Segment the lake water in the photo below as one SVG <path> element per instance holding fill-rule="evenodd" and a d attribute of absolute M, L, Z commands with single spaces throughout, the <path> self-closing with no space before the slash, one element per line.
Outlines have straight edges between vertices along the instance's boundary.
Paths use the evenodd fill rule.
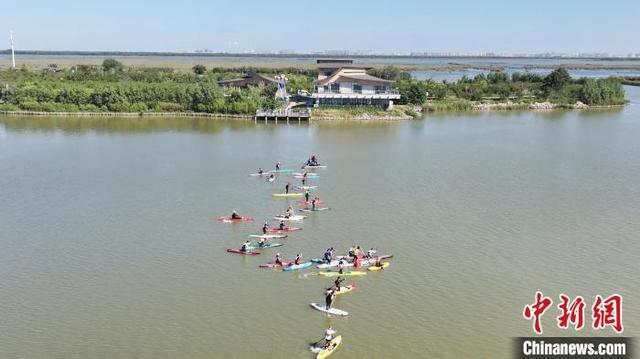
<path fill-rule="evenodd" d="M 595 295 L 623 294 L 625 336 L 640 336 L 640 244 L 640 89 L 626 88 L 632 104 L 618 110 L 447 114 L 430 114 L 421 120 L 397 122 L 332 122 L 284 125 L 240 120 L 186 119 L 83 119 L 0 117 L 0 358 L 311 358 L 307 344 L 320 338 L 325 327 L 332 325 L 345 339 L 334 358 L 510 358 L 511 337 L 532 335 L 531 322 L 522 319 L 522 311 L 539 289 L 557 302 L 558 294 L 583 295 L 590 306 Z M 278 159 L 291 168 L 298 165 L 313 151 L 330 167 L 320 172 L 318 193 L 333 210 L 314 214 L 303 224 L 304 230 L 289 236 L 280 252 L 288 259 L 301 251 L 307 258 L 319 256 L 330 245 L 342 251 L 355 244 L 395 255 L 388 270 L 347 281 L 357 283 L 358 289 L 337 299 L 335 306 L 351 313 L 347 318 L 329 318 L 309 307 L 309 302 L 322 301 L 322 290 L 330 281 L 304 272 L 285 273 L 257 268 L 258 264 L 272 260 L 273 250 L 252 258 L 228 254 L 225 249 L 239 246 L 260 224 L 222 224 L 213 219 L 236 209 L 261 221 L 284 211 L 288 202 L 271 198 L 288 178 L 282 177 L 272 184 L 246 175 L 259 167 L 268 168 Z M 555 328 L 555 310 L 543 318 L 544 335 L 574 335 Z M 597 332 L 586 327 L 578 335 L 613 335 L 611 329 Z"/>

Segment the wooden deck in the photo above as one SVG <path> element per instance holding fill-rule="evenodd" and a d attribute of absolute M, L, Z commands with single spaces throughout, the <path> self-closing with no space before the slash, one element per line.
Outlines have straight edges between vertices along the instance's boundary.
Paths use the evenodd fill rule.
<path fill-rule="evenodd" d="M 311 114 L 311 109 L 305 109 L 303 110 L 257 110 L 254 118 L 257 122 L 257 120 L 264 120 L 265 122 L 270 120 L 279 121 L 288 121 L 292 120 L 301 121 L 309 121 Z"/>

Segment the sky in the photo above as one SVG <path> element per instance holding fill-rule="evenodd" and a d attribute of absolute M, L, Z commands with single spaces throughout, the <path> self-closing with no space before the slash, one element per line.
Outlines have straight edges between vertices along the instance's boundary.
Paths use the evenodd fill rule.
<path fill-rule="evenodd" d="M 8 48 L 8 31 L 14 29 L 17 49 L 28 50 L 179 51 L 190 51 L 201 49 L 232 52 L 293 50 L 299 52 L 331 50 L 369 51 L 375 53 L 437 52 L 476 53 L 488 52 L 505 53 L 532 53 L 555 52 L 563 53 L 600 52 L 615 54 L 640 53 L 640 0 L 547 0 L 525 1 L 487 0 L 482 1 L 458 0 L 425 1 L 415 0 L 296 0 L 247 1 L 191 0 L 172 1 L 112 0 L 73 1 L 69 0 L 3 0 L 0 9 L 0 33 L 4 31 L 7 45 L 0 48 Z"/>

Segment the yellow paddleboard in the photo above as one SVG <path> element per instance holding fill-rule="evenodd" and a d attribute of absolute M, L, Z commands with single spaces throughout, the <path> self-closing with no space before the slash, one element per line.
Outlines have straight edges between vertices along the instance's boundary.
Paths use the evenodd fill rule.
<path fill-rule="evenodd" d="M 276 193 L 272 195 L 275 197 L 303 197 L 304 195 L 304 193 Z"/>
<path fill-rule="evenodd" d="M 385 268 L 389 267 L 390 263 L 388 262 L 384 262 L 381 267 L 378 267 L 374 265 L 369 267 L 368 270 L 371 271 L 378 271 Z"/>
<path fill-rule="evenodd" d="M 332 354 L 338 347 L 341 343 L 342 339 L 340 335 L 331 340 L 330 344 L 327 348 L 322 350 L 317 354 L 316 359 L 322 359 L 326 358 Z"/>

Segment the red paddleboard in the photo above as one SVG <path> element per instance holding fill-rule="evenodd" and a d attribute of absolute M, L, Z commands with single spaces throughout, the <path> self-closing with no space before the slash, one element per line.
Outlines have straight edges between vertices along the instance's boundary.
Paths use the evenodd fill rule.
<path fill-rule="evenodd" d="M 279 233 L 295 231 L 302 230 L 302 228 L 294 227 L 285 227 L 284 229 L 274 228 L 267 228 L 267 232 L 270 233 Z"/>
<path fill-rule="evenodd" d="M 310 206 L 312 205 L 312 201 L 308 201 L 300 200 L 301 201 L 296 201 L 295 204 L 299 206 Z M 326 204 L 326 201 L 322 200 L 317 200 L 316 203 L 316 205 L 321 205 Z"/>
<path fill-rule="evenodd" d="M 261 252 L 253 251 L 243 251 L 239 249 L 227 249 L 227 252 L 231 253 L 247 255 L 259 255 L 260 253 Z"/>
<path fill-rule="evenodd" d="M 256 220 L 252 217 L 243 217 L 236 219 L 229 217 L 228 217 L 221 216 L 216 219 L 219 221 L 221 221 L 226 223 L 245 222 L 252 222 Z"/>
<path fill-rule="evenodd" d="M 294 263 L 292 262 L 283 262 L 283 266 L 277 265 L 273 262 L 271 262 L 269 263 L 259 265 L 260 268 L 274 268 L 287 267 Z"/>

